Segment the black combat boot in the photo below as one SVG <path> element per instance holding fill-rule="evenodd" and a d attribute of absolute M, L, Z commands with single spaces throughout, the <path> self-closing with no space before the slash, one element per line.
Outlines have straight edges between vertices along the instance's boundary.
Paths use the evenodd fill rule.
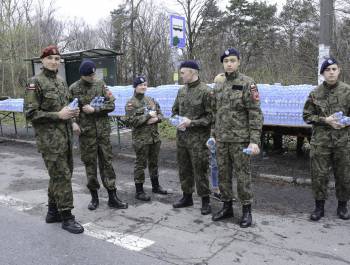
<path fill-rule="evenodd" d="M 202 196 L 202 201 L 201 214 L 203 215 L 207 215 L 211 213 L 210 199 L 209 196 L 204 196 L 203 198 Z"/>
<path fill-rule="evenodd" d="M 325 200 L 315 200 L 315 209 L 310 216 L 310 219 L 313 221 L 317 221 L 324 217 L 324 208 Z"/>
<path fill-rule="evenodd" d="M 96 190 L 90 190 L 91 196 L 92 197 L 90 202 L 88 206 L 88 209 L 91 210 L 96 210 L 98 208 L 99 204 L 98 191 Z"/>
<path fill-rule="evenodd" d="M 246 228 L 251 226 L 252 222 L 251 205 L 249 204 L 247 205 L 243 205 L 242 208 L 242 217 L 240 223 L 240 227 L 242 228 Z"/>
<path fill-rule="evenodd" d="M 350 219 L 350 215 L 347 208 L 347 201 L 338 201 L 338 203 L 337 214 L 339 218 L 344 220 L 348 220 Z"/>
<path fill-rule="evenodd" d="M 112 189 L 114 190 L 108 190 L 109 199 L 108 202 L 108 206 L 112 208 L 121 209 L 127 209 L 128 207 L 128 203 L 125 203 L 120 200 L 117 195 L 116 190 L 117 189 Z"/>
<path fill-rule="evenodd" d="M 152 186 L 152 192 L 155 193 L 163 195 L 166 195 L 167 194 L 167 190 L 165 190 L 159 185 L 159 181 L 158 178 L 151 178 Z"/>
<path fill-rule="evenodd" d="M 231 200 L 229 201 L 224 201 L 223 206 L 223 207 L 220 211 L 213 215 L 212 219 L 213 221 L 217 221 L 228 218 L 233 217 L 233 211 L 232 202 Z"/>
<path fill-rule="evenodd" d="M 150 196 L 149 196 L 144 192 L 143 187 L 143 183 L 135 183 L 136 191 L 136 193 L 135 198 L 142 201 L 149 201 L 151 200 Z"/>
<path fill-rule="evenodd" d="M 189 194 L 183 193 L 183 197 L 178 201 L 173 204 L 173 208 L 182 208 L 192 206 L 193 204 L 192 194 Z"/>
<path fill-rule="evenodd" d="M 62 211 L 61 214 L 63 220 L 62 223 L 62 229 L 66 230 L 71 233 L 76 234 L 83 233 L 85 228 L 76 221 L 75 220 L 75 216 L 71 214 L 71 211 L 69 210 L 65 210 L 67 211 Z"/>
<path fill-rule="evenodd" d="M 45 223 L 51 223 L 62 222 L 62 220 L 61 216 L 58 211 L 56 203 L 49 203 L 48 206 L 48 210 L 45 221 L 47 222 Z"/>

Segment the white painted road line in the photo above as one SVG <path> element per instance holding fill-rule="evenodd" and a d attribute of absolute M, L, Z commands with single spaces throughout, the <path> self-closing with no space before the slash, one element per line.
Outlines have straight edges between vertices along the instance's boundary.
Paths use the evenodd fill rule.
<path fill-rule="evenodd" d="M 85 229 L 85 235 L 89 236 L 109 242 L 113 244 L 124 248 L 133 251 L 140 251 L 154 244 L 155 242 L 151 240 L 133 235 L 125 234 L 109 230 L 105 228 L 92 223 L 87 223 L 83 225 Z M 30 210 L 34 208 L 34 206 L 29 204 L 29 203 L 19 199 L 9 196 L 4 195 L 0 195 L 0 205 L 19 211 L 26 211 Z"/>
<path fill-rule="evenodd" d="M 30 206 L 30 204 L 22 200 L 14 198 L 14 197 L 4 195 L 0 195 L 0 205 L 3 205 L 9 208 L 11 208 L 20 211 L 27 211 L 33 209 L 33 206 Z"/>
<path fill-rule="evenodd" d="M 156 242 L 150 240 L 133 235 L 129 235 L 116 232 L 108 230 L 102 227 L 100 227 L 92 223 L 87 223 L 83 225 L 85 229 L 85 234 L 91 236 L 95 238 L 104 240 L 111 243 L 129 250 L 136 251 L 140 251 L 150 246 Z"/>

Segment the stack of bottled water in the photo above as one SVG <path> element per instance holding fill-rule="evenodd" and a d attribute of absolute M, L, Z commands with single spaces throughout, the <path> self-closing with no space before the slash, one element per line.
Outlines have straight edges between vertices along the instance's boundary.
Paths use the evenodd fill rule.
<path fill-rule="evenodd" d="M 310 85 L 284 86 L 278 84 L 273 85 L 258 85 L 259 90 L 260 94 L 261 106 L 264 116 L 264 124 L 279 125 L 288 125 L 301 126 L 305 124 L 302 118 L 302 114 L 304 105 L 307 98 L 309 94 L 314 87 Z"/>
<path fill-rule="evenodd" d="M 23 110 L 23 104 L 24 100 L 21 98 L 17 98 L 19 99 L 11 99 L 1 100 L 0 103 L 0 111 L 18 112 L 22 112 Z"/>
<path fill-rule="evenodd" d="M 104 103 L 105 98 L 102 96 L 97 96 L 90 102 L 90 106 L 94 107 L 92 108 L 97 108 L 102 106 Z"/>

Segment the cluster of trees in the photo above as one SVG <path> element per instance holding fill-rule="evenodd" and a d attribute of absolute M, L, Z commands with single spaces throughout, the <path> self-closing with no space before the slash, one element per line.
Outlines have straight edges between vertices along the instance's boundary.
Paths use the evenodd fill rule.
<path fill-rule="evenodd" d="M 21 96 L 27 77 L 31 75 L 31 66 L 23 59 L 38 56 L 42 48 L 50 44 L 58 44 L 62 51 L 70 51 L 94 48 L 110 48 L 125 54 L 118 58 L 117 78 L 119 85 L 130 84 L 133 76 L 141 73 L 147 75 L 151 86 L 171 83 L 179 60 L 186 59 L 197 59 L 202 66 L 201 77 L 205 82 L 211 82 L 217 73 L 223 72 L 219 57 L 226 48 L 235 46 L 241 53 L 241 70 L 261 83 L 304 84 L 317 84 L 317 74 L 319 26 L 319 0 L 287 0 L 281 10 L 277 10 L 276 5 L 271 5 L 263 1 L 230 0 L 224 10 L 219 9 L 217 0 L 175 0 L 180 14 L 185 16 L 187 25 L 187 47 L 181 51 L 170 47 L 169 32 L 169 13 L 165 7 L 161 7 L 152 0 L 128 0 L 111 11 L 111 16 L 102 20 L 95 28 L 83 21 L 75 19 L 68 21 L 62 20 L 57 14 L 54 0 L 48 4 L 41 0 L 35 3 L 31 0 L 0 0 L 0 76 L 1 86 L 0 95 Z M 348 0 L 335 0 L 335 15 L 332 53 L 342 64 L 344 81 L 350 82 L 350 5 Z"/>

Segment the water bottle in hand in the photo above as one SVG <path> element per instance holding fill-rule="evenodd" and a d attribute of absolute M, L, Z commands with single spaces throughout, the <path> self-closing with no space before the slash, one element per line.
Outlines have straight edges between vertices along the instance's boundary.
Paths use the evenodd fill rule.
<path fill-rule="evenodd" d="M 344 112 L 340 111 L 333 114 L 333 115 L 336 119 L 341 120 L 343 117 L 343 113 Z"/>
<path fill-rule="evenodd" d="M 183 117 L 182 117 L 178 115 L 174 115 L 173 117 L 169 118 L 170 123 L 174 126 L 176 127 L 180 125 L 178 124 L 181 124 Z M 180 129 L 178 130 L 184 131 L 187 129 Z"/>
<path fill-rule="evenodd" d="M 243 154 L 244 153 L 248 155 L 251 155 L 253 151 L 252 150 L 251 148 L 244 148 L 243 150 Z"/>
<path fill-rule="evenodd" d="M 350 117 L 344 116 L 340 119 L 340 123 L 344 125 L 350 125 Z"/>
<path fill-rule="evenodd" d="M 78 98 L 74 98 L 74 99 L 71 103 L 70 102 L 68 106 L 70 107 L 68 108 L 74 109 L 78 108 Z"/>
<path fill-rule="evenodd" d="M 211 153 L 215 153 L 216 151 L 216 146 L 215 139 L 212 137 L 210 137 L 207 142 L 208 143 L 206 143 Z"/>

